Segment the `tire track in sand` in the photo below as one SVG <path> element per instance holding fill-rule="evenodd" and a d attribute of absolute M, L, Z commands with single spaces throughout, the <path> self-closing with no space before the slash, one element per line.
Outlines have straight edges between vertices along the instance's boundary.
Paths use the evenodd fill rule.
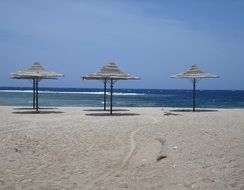
<path fill-rule="evenodd" d="M 124 158 L 122 163 L 122 167 L 124 167 L 127 162 L 133 154 L 136 146 L 136 143 L 134 137 L 137 132 L 141 130 L 141 128 L 139 128 L 137 129 L 130 134 L 130 142 L 131 148 L 129 152 L 125 158 Z"/>
<path fill-rule="evenodd" d="M 122 165 L 118 168 L 123 168 L 126 164 L 133 154 L 135 150 L 136 146 L 136 143 L 134 138 L 135 134 L 139 132 L 142 128 L 137 128 L 137 129 L 131 132 L 129 138 L 130 136 L 130 145 L 131 147 L 129 152 L 125 157 L 122 162 Z M 114 170 L 110 170 L 99 177 L 94 181 L 93 181 L 86 186 L 85 189 L 86 190 L 88 190 L 93 187 L 93 185 L 107 177 L 111 174 L 114 173 Z M 157 124 L 158 122 L 158 120 L 154 118 L 152 118 L 152 124 Z"/>
<path fill-rule="evenodd" d="M 122 165 L 117 169 L 123 168 L 131 156 L 132 156 L 135 149 L 136 145 L 134 138 L 135 134 L 140 130 L 142 129 L 140 128 L 136 129 L 136 130 L 131 132 L 130 137 L 130 142 L 131 148 L 129 152 L 125 157 L 122 162 Z M 86 186 L 85 189 L 86 190 L 88 190 L 93 187 L 93 185 L 102 180 L 110 175 L 114 172 L 114 170 L 110 170 L 99 177 L 94 181 L 93 181 Z"/>

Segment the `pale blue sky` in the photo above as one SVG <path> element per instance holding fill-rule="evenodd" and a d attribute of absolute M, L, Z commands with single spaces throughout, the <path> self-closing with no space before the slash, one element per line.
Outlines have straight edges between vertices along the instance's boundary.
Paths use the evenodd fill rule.
<path fill-rule="evenodd" d="M 41 86 L 50 87 L 102 87 L 98 81 L 82 81 L 79 77 L 98 71 L 102 66 L 114 60 L 121 70 L 142 78 L 142 81 L 121 81 L 116 84 L 116 88 L 148 88 L 171 89 L 188 89 L 192 87 L 187 80 L 170 79 L 170 76 L 184 71 L 194 64 L 198 65 L 201 70 L 220 75 L 220 79 L 207 79 L 200 82 L 197 88 L 204 89 L 244 89 L 244 0 L 238 0 L 39 0 L 0 0 L 0 86 L 32 86 L 27 81 L 23 81 L 10 79 L 9 73 L 29 68 L 34 61 L 38 61 L 47 69 L 63 73 L 67 76 L 59 80 L 41 82 Z"/>

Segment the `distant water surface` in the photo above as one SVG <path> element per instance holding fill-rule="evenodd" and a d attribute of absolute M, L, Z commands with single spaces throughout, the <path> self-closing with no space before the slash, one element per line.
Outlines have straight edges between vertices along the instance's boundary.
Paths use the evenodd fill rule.
<path fill-rule="evenodd" d="M 149 89 L 114 89 L 114 100 L 113 105 L 116 107 L 177 107 L 188 108 L 192 107 L 192 90 L 171 90 Z M 103 107 L 103 89 L 77 88 L 40 88 L 39 101 L 40 107 L 44 106 L 65 107 Z M 244 108 L 244 91 L 222 90 L 196 90 L 196 106 L 200 108 Z M 32 106 L 32 89 L 27 87 L 18 88 L 12 87 L 0 87 L 0 105 L 15 106 Z M 108 105 L 110 97 L 108 93 L 107 97 Z"/>

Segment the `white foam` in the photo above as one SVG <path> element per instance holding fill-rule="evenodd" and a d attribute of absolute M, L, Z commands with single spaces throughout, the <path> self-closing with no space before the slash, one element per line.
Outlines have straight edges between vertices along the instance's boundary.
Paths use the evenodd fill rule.
<path fill-rule="evenodd" d="M 34 91 L 31 90 L 0 90 L 0 92 L 14 92 L 12 93 L 20 92 L 24 92 L 29 93 Z"/>
<path fill-rule="evenodd" d="M 85 94 L 90 95 L 88 94 L 95 95 L 100 95 L 104 94 L 104 92 L 100 91 L 102 92 L 69 92 L 53 91 L 41 91 L 40 89 L 39 93 L 49 93 L 66 94 Z M 144 95 L 146 94 L 140 93 L 128 93 L 116 92 L 114 93 L 113 94 L 113 95 L 122 96 L 131 96 Z M 0 90 L 0 92 L 9 92 L 14 93 L 18 92 L 25 93 L 33 93 L 33 91 L 31 90 Z M 105 94 L 110 95 L 110 92 L 108 92 Z"/>

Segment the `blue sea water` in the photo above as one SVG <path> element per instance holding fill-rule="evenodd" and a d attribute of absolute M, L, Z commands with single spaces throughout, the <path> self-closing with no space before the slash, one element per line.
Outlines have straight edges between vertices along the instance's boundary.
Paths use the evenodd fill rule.
<path fill-rule="evenodd" d="M 175 107 L 188 108 L 192 107 L 192 90 L 171 90 L 149 89 L 114 89 L 114 99 L 113 103 L 114 107 Z M 39 99 L 39 103 L 40 107 L 44 106 L 65 107 L 103 107 L 103 89 L 77 88 L 40 88 Z M 220 90 L 196 90 L 196 106 L 200 108 L 244 108 L 244 91 Z M 15 106 L 32 106 L 32 89 L 27 87 L 0 87 L 0 105 Z M 107 99 L 109 106 L 109 93 Z"/>

